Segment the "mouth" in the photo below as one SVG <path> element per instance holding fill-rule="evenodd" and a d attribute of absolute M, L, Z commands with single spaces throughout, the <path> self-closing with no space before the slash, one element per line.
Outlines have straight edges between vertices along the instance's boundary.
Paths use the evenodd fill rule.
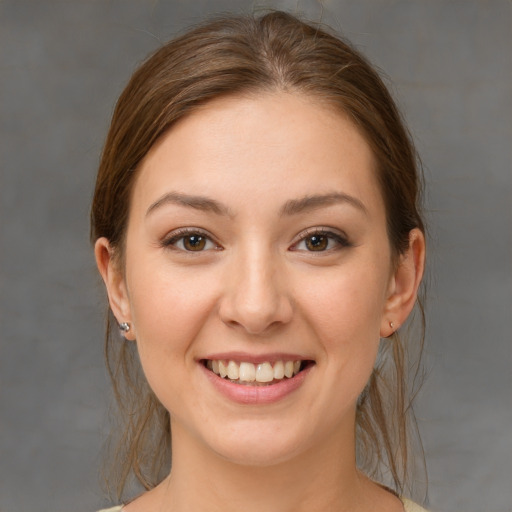
<path fill-rule="evenodd" d="M 246 361 L 242 361 L 222 359 L 203 359 L 201 362 L 205 368 L 219 377 L 227 381 L 244 386 L 267 386 L 274 385 L 293 378 L 297 375 L 315 364 L 313 360 L 289 360 L 265 361 L 258 363 L 254 363 Z"/>

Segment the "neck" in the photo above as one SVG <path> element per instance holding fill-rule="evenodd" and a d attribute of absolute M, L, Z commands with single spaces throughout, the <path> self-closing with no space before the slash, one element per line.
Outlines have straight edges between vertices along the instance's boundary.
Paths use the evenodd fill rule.
<path fill-rule="evenodd" d="M 288 460 L 273 465 L 261 466 L 236 464 L 221 457 L 190 437 L 176 425 L 173 425 L 173 466 L 171 474 L 155 491 L 155 502 L 162 503 L 157 510 L 177 512 L 191 512 L 208 510 L 212 512 L 222 511 L 227 512 L 243 510 L 247 512 L 292 512 L 334 510 L 341 512 L 358 510 L 364 490 L 370 482 L 357 471 L 355 463 L 355 441 L 353 432 L 339 433 L 318 446 L 311 448 Z"/>

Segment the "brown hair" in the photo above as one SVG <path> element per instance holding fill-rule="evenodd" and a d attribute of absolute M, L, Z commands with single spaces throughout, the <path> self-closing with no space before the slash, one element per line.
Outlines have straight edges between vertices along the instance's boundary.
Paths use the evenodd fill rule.
<path fill-rule="evenodd" d="M 396 258 L 408 248 L 410 230 L 414 228 L 424 229 L 419 207 L 421 183 L 415 150 L 395 104 L 382 80 L 369 63 L 349 44 L 325 30 L 309 25 L 286 13 L 272 12 L 261 16 L 224 16 L 198 26 L 160 48 L 135 72 L 117 103 L 99 167 L 91 214 L 91 239 L 106 237 L 121 259 L 130 203 L 130 196 L 138 165 L 156 141 L 178 120 L 209 100 L 225 95 L 271 91 L 295 91 L 318 98 L 347 115 L 362 132 L 376 156 L 378 178 L 386 206 L 388 236 Z M 396 332 L 390 340 L 383 340 L 375 369 L 358 403 L 357 420 L 358 465 L 371 476 L 392 485 L 401 493 L 407 483 L 411 464 L 409 426 L 413 421 L 407 349 Z M 151 391 L 142 374 L 134 345 L 113 340 L 111 329 L 114 320 L 110 312 L 107 324 L 106 348 L 107 362 L 120 412 L 120 441 L 112 465 L 117 468 L 116 489 L 119 497 L 131 475 L 147 489 L 157 485 L 170 465 L 170 436 L 169 415 Z M 420 306 L 421 329 L 414 359 L 419 363 L 423 342 L 424 316 Z"/>

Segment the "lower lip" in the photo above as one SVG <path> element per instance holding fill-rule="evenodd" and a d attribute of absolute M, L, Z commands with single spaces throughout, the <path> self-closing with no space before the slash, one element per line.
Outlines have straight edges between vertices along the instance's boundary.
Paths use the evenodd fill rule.
<path fill-rule="evenodd" d="M 202 363 L 198 363 L 205 373 L 205 374 L 216 390 L 229 399 L 240 404 L 252 405 L 269 404 L 277 402 L 283 399 L 298 389 L 303 383 L 311 368 L 311 367 L 306 368 L 291 378 L 286 378 L 274 384 L 266 385 L 245 385 L 234 383 L 219 376 L 205 367 Z"/>

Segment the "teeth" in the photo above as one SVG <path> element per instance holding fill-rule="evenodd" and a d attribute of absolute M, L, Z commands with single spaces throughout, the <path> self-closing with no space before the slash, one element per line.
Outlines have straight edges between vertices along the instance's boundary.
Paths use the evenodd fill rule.
<path fill-rule="evenodd" d="M 301 364 L 301 360 L 293 361 L 276 361 L 273 365 L 269 362 L 260 363 L 256 365 L 249 362 L 238 362 L 231 360 L 227 361 L 223 360 L 206 360 L 206 367 L 221 377 L 234 381 L 250 383 L 250 382 L 269 383 L 275 380 L 281 380 L 284 378 L 290 378 L 297 374 L 300 370 Z"/>
<path fill-rule="evenodd" d="M 256 372 L 254 364 L 250 363 L 243 362 L 240 364 L 239 371 L 239 378 L 241 381 L 248 382 L 252 382 L 256 380 Z"/>
<path fill-rule="evenodd" d="M 274 372 L 272 366 L 267 362 L 258 364 L 256 371 L 256 381 L 261 382 L 270 382 L 274 380 Z"/>
<path fill-rule="evenodd" d="M 284 373 L 287 378 L 291 378 L 293 375 L 294 365 L 293 361 L 287 361 L 284 365 Z"/>
<path fill-rule="evenodd" d="M 284 372 L 284 363 L 281 361 L 277 361 L 274 365 L 274 378 L 277 379 L 283 379 L 285 375 Z"/>
<path fill-rule="evenodd" d="M 233 380 L 237 380 L 239 377 L 239 368 L 237 364 L 233 361 L 229 361 L 227 368 L 227 375 L 229 379 Z"/>
<path fill-rule="evenodd" d="M 227 368 L 224 363 L 223 361 L 219 361 L 219 373 L 222 378 L 225 378 L 227 375 Z"/>

